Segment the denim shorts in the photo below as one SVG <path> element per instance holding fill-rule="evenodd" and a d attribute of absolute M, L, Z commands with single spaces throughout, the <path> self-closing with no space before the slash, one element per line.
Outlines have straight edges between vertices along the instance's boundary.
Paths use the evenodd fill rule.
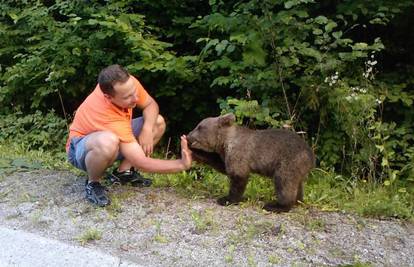
<path fill-rule="evenodd" d="M 74 166 L 79 169 L 86 171 L 86 165 L 85 160 L 87 152 L 86 147 L 86 142 L 89 136 L 89 135 L 79 137 L 75 137 L 71 138 L 71 141 L 69 146 L 68 157 L 68 161 Z M 141 131 L 143 124 L 143 120 L 142 116 L 137 118 L 133 119 L 131 123 L 134 136 L 137 137 Z M 118 154 L 117 160 L 123 159 L 122 154 Z"/>

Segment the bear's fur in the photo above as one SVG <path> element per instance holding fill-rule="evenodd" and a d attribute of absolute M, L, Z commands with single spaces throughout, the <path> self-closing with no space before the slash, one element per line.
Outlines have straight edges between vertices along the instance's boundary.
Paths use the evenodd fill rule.
<path fill-rule="evenodd" d="M 240 202 L 246 187 L 250 173 L 255 173 L 272 178 L 277 196 L 277 201 L 268 203 L 264 206 L 265 210 L 280 212 L 289 211 L 297 202 L 303 200 L 303 184 L 307 176 L 315 164 L 315 158 L 311 149 L 305 141 L 294 132 L 282 129 L 253 130 L 235 124 L 235 117 L 232 113 L 223 116 L 206 118 L 199 123 L 196 128 L 189 133 L 187 138 L 194 160 L 207 164 L 230 177 L 230 190 L 227 196 L 218 199 L 219 205 L 227 205 Z"/>

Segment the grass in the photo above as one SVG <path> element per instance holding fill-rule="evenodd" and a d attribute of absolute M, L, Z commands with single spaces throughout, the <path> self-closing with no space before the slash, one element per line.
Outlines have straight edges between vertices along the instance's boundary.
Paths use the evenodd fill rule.
<path fill-rule="evenodd" d="M 414 221 L 414 188 L 412 183 L 408 182 L 405 183 L 396 181 L 394 184 L 387 186 L 383 184 L 375 182 L 369 182 L 362 180 L 347 179 L 339 175 L 324 172 L 320 170 L 315 170 L 312 174 L 306 185 L 305 203 L 318 207 L 323 210 L 343 210 L 356 213 L 365 216 L 381 218 L 397 218 Z"/>
<path fill-rule="evenodd" d="M 413 182 L 407 181 L 403 182 L 397 180 L 391 185 L 348 178 L 334 173 L 324 171 L 320 169 L 315 169 L 310 176 L 305 186 L 304 207 L 315 207 L 321 210 L 328 211 L 342 210 L 359 214 L 365 216 L 380 218 L 398 218 L 414 222 L 414 189 Z M 227 177 L 207 167 L 196 165 L 191 170 L 175 174 L 150 174 L 154 181 L 154 187 L 172 187 L 184 196 L 192 199 L 209 198 L 216 198 L 226 195 L 229 189 L 229 182 Z M 69 170 L 77 175 L 84 175 L 84 172 L 78 171 L 67 162 L 64 150 L 64 145 L 62 145 L 62 152 L 34 151 L 27 149 L 18 144 L 0 143 L 0 182 L 5 175 L 17 171 L 24 171 L 42 168 L 60 170 Z M 239 207 L 250 206 L 262 207 L 263 203 L 275 199 L 273 185 L 270 179 L 254 175 L 250 180 L 245 192 L 246 202 Z M 323 222 L 310 222 L 309 228 L 323 228 Z M 122 197 L 120 197 L 120 203 L 114 211 L 114 215 L 121 210 Z M 5 197 L 8 192 L 0 192 L 0 197 Z M 201 224 L 200 230 L 205 226 Z"/>
<path fill-rule="evenodd" d="M 81 235 L 76 238 L 82 245 L 84 245 L 89 242 L 96 240 L 100 240 L 102 237 L 102 232 L 98 230 L 93 228 L 89 228 Z"/>
<path fill-rule="evenodd" d="M 213 212 L 210 208 L 206 210 L 200 211 L 192 210 L 191 213 L 191 217 L 194 223 L 195 228 L 195 232 L 199 234 L 205 233 L 206 231 L 211 230 L 217 227 L 215 223 L 216 220 L 214 218 Z"/>
<path fill-rule="evenodd" d="M 167 243 L 169 242 L 167 237 L 164 234 L 163 236 L 161 227 L 162 223 L 162 220 L 160 220 L 155 222 L 155 230 L 154 241 L 158 243 Z"/>
<path fill-rule="evenodd" d="M 41 168 L 43 169 L 66 170 L 70 170 L 76 173 L 82 173 L 68 163 L 66 159 L 66 153 L 64 150 L 64 145 L 62 145 L 62 152 L 54 152 L 54 153 L 46 151 L 36 150 L 29 150 L 25 147 L 20 144 L 16 143 L 0 143 L 0 176 L 3 173 L 13 172 L 19 170 L 32 170 Z"/>

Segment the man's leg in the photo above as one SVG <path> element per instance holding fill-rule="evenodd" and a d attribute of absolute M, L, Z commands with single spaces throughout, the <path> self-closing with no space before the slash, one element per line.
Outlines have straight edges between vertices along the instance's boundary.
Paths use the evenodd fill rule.
<path fill-rule="evenodd" d="M 100 180 L 106 169 L 108 167 L 113 163 L 117 156 L 119 151 L 119 140 L 117 136 L 111 132 L 107 131 L 100 131 L 88 135 L 84 137 L 76 137 L 72 139 L 68 156 L 69 156 L 69 160 L 74 166 L 87 172 L 88 176 L 85 187 L 86 197 L 89 201 L 99 206 L 105 206 L 110 204 L 110 201 L 106 193 L 105 187 L 100 184 Z"/>
<path fill-rule="evenodd" d="M 111 132 L 107 131 L 101 131 L 90 134 L 86 138 L 85 147 L 86 151 L 85 162 L 86 170 L 88 174 L 88 178 L 90 182 L 99 182 L 107 168 L 112 165 L 116 158 L 118 154 L 119 150 L 119 139 L 116 135 Z"/>

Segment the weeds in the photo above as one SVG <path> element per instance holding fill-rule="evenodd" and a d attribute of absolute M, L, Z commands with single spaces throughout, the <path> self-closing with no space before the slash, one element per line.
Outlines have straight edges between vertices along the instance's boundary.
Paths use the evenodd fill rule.
<path fill-rule="evenodd" d="M 89 229 L 85 231 L 82 235 L 76 238 L 81 244 L 82 245 L 84 245 L 90 241 L 99 240 L 102 238 L 102 232 L 98 230 L 93 228 L 89 228 Z"/>
<path fill-rule="evenodd" d="M 161 227 L 162 221 L 160 220 L 161 221 L 157 221 L 155 225 L 156 229 L 155 233 L 154 240 L 155 241 L 159 243 L 167 243 L 168 241 L 167 237 L 162 234 Z"/>
<path fill-rule="evenodd" d="M 256 267 L 257 265 L 257 263 L 256 263 L 254 255 L 249 255 L 247 258 L 247 262 L 248 266 L 252 267 Z"/>
<path fill-rule="evenodd" d="M 30 219 L 32 223 L 32 224 L 36 225 L 40 225 L 42 222 L 42 211 L 39 210 L 35 212 L 30 216 Z"/>
<path fill-rule="evenodd" d="M 229 246 L 227 253 L 225 256 L 225 261 L 228 263 L 232 263 L 234 260 L 235 244 L 234 246 L 233 244 Z"/>
<path fill-rule="evenodd" d="M 193 210 L 191 213 L 191 216 L 193 220 L 195 227 L 195 231 L 198 235 L 199 234 L 203 233 L 215 227 L 215 221 L 212 210 L 198 211 Z"/>
<path fill-rule="evenodd" d="M 281 258 L 279 256 L 275 255 L 270 255 L 268 258 L 269 263 L 272 264 L 279 264 L 281 262 Z"/>
<path fill-rule="evenodd" d="M 305 185 L 305 207 L 309 206 L 328 211 L 343 210 L 357 213 L 364 216 L 379 217 L 393 217 L 408 220 L 414 220 L 414 187 L 409 179 L 404 183 L 396 180 L 391 184 L 349 178 L 319 169 L 314 169 Z M 192 199 L 209 198 L 216 198 L 226 195 L 229 189 L 229 179 L 224 175 L 216 172 L 208 167 L 196 165 L 191 170 L 175 174 L 151 174 L 155 187 L 172 187 L 181 194 Z M 29 150 L 18 144 L 0 143 L 0 183 L 3 176 L 17 171 L 43 168 L 50 169 L 66 169 L 77 175 L 84 175 L 84 173 L 74 168 L 67 162 L 65 153 L 53 153 L 45 151 L 37 151 Z M 253 174 L 246 189 L 245 197 L 249 200 L 239 207 L 252 206 L 261 207 L 261 203 L 274 200 L 275 196 L 273 185 L 270 179 L 254 175 Z M 111 208 L 114 214 L 122 211 L 121 201 Z M 315 229 L 323 227 L 323 222 L 310 222 L 310 227 Z M 32 201 L 32 197 L 28 195 L 22 197 L 21 201 Z M 1 192 L 0 198 L 5 198 L 8 192 Z"/>
<path fill-rule="evenodd" d="M 355 212 L 361 215 L 375 217 L 392 217 L 410 220 L 414 220 L 414 188 L 409 186 L 409 181 L 406 186 L 395 183 L 389 186 L 372 181 L 370 182 L 363 180 L 347 179 L 341 176 L 316 170 L 310 177 L 305 188 L 305 201 L 308 205 L 312 205 L 324 210 L 328 209 L 330 210 L 334 209 L 345 210 L 351 212 Z"/>

